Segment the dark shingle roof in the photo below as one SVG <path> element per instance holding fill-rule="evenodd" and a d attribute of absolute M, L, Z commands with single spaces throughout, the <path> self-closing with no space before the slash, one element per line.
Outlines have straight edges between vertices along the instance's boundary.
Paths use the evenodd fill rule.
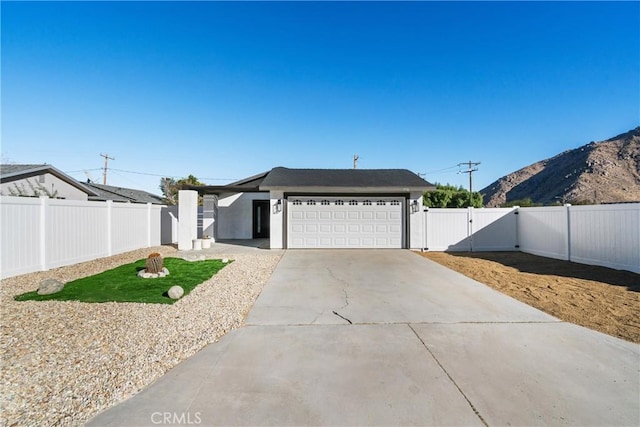
<path fill-rule="evenodd" d="M 0 164 L 0 177 L 4 178 L 6 176 L 12 176 L 15 174 L 21 174 L 27 172 L 45 170 L 51 167 L 51 165 L 45 164 Z"/>
<path fill-rule="evenodd" d="M 164 204 L 162 197 L 141 190 L 91 183 L 87 183 L 86 185 L 98 194 L 98 196 L 90 197 L 90 200 L 111 200 L 120 202 Z"/>
<path fill-rule="evenodd" d="M 292 169 L 281 167 L 276 167 L 267 175 L 260 186 L 261 189 L 266 189 L 280 187 L 332 187 L 355 188 L 374 188 L 378 187 L 388 189 L 392 187 L 418 189 L 428 189 L 434 186 L 416 174 L 406 169 Z"/>

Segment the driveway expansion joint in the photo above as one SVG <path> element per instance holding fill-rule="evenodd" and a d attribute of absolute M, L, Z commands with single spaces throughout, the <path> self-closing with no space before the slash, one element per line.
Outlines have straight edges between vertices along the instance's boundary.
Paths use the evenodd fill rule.
<path fill-rule="evenodd" d="M 488 423 L 484 419 L 477 409 L 470 400 L 464 392 L 441 363 L 432 351 L 428 347 L 424 341 L 416 331 L 410 324 L 406 324 L 412 331 L 435 361 L 437 364 L 446 375 L 467 402 L 473 411 L 485 427 L 489 427 Z"/>

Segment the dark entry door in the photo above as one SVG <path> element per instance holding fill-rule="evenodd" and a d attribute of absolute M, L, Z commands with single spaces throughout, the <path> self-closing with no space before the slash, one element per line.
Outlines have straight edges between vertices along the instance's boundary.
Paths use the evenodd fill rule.
<path fill-rule="evenodd" d="M 253 200 L 253 238 L 270 238 L 270 200 Z"/>

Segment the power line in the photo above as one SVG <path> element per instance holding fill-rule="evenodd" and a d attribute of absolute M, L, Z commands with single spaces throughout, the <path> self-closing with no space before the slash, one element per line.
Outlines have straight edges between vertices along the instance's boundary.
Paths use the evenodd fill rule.
<path fill-rule="evenodd" d="M 108 170 L 141 175 L 160 177 L 177 178 L 181 178 L 183 177 L 178 175 L 162 174 L 158 174 L 135 171 L 124 170 L 122 169 L 111 168 Z M 203 177 L 198 179 L 216 181 L 235 181 L 239 178 L 219 178 Z M 92 171 L 103 170 L 103 168 L 94 168 L 90 169 L 85 169 L 69 171 L 65 171 L 67 174 L 84 172 L 85 171 Z"/>
<path fill-rule="evenodd" d="M 459 165 L 455 165 L 441 169 L 432 171 L 429 171 L 422 173 L 421 174 L 425 175 L 437 173 L 451 170 L 459 167 Z"/>

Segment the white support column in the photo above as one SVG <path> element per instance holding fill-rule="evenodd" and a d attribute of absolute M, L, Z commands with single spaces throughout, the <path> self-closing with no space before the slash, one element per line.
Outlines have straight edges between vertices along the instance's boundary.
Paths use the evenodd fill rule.
<path fill-rule="evenodd" d="M 406 243 L 406 248 L 417 250 L 422 249 L 425 231 L 424 229 L 423 194 L 420 192 L 411 192 L 408 203 L 408 212 L 409 224 L 407 236 L 408 240 Z"/>
<path fill-rule="evenodd" d="M 285 230 L 285 213 L 284 215 L 286 201 L 285 201 L 283 192 L 273 191 L 270 194 L 270 207 L 271 211 L 270 220 L 270 249 L 280 249 L 284 248 Z"/>
<path fill-rule="evenodd" d="M 191 190 L 180 190 L 179 193 L 178 219 L 179 225 L 178 250 L 191 250 L 193 246 L 193 240 L 197 238 L 198 197 L 198 192 Z"/>
<path fill-rule="evenodd" d="M 218 195 L 204 195 L 203 198 L 203 226 L 202 224 L 203 235 L 207 235 L 211 237 L 214 243 L 217 236 L 217 224 L 218 202 Z"/>

